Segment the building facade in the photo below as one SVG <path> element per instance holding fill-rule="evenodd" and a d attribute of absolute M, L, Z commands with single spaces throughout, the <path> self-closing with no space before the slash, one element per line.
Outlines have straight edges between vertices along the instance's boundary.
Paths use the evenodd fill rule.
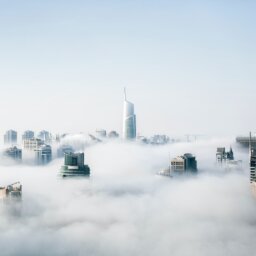
<path fill-rule="evenodd" d="M 34 150 L 38 148 L 44 144 L 44 143 L 41 139 L 33 138 L 31 139 L 27 139 L 23 141 L 23 145 L 24 149 L 29 150 Z"/>
<path fill-rule="evenodd" d="M 124 99 L 123 118 L 123 138 L 126 140 L 132 140 L 136 138 L 136 116 L 134 113 L 134 104 L 128 101 L 127 100 L 126 95 L 126 91 L 124 91 Z"/>
<path fill-rule="evenodd" d="M 176 157 L 171 160 L 171 170 L 173 173 L 177 173 L 181 174 L 185 172 L 197 172 L 197 164 L 196 157 L 189 153 L 187 153 L 182 156 L 180 156 Z"/>
<path fill-rule="evenodd" d="M 4 155 L 17 161 L 21 161 L 22 157 L 22 150 L 17 148 L 16 146 L 12 147 L 11 147 L 7 149 L 4 151 Z"/>
<path fill-rule="evenodd" d="M 89 176 L 90 174 L 90 170 L 89 166 L 84 164 L 84 153 L 66 153 L 65 156 L 64 164 L 61 168 L 60 170 L 60 174 L 62 177 L 75 176 Z"/>
<path fill-rule="evenodd" d="M 44 165 L 49 163 L 52 159 L 52 150 L 50 145 L 45 145 L 45 144 L 36 149 L 35 150 L 36 164 L 40 165 Z"/>
<path fill-rule="evenodd" d="M 17 144 L 17 132 L 13 130 L 8 130 L 4 135 L 4 143 L 7 144 Z"/>
<path fill-rule="evenodd" d="M 24 141 L 25 140 L 33 139 L 34 137 L 34 132 L 30 130 L 28 130 L 24 132 L 22 136 L 22 140 Z"/>

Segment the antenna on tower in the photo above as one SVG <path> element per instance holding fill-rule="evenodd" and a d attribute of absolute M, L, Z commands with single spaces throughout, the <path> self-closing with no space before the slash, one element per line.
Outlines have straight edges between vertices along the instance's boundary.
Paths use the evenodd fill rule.
<path fill-rule="evenodd" d="M 126 88 L 124 86 L 124 96 L 125 102 L 127 98 L 126 97 Z"/>

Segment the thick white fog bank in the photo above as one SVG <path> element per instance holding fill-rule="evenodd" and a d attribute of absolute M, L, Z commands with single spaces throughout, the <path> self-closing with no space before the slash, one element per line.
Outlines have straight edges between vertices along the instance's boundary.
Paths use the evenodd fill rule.
<path fill-rule="evenodd" d="M 195 143 L 184 143 L 155 147 L 117 141 L 113 143 L 103 143 L 92 146 L 85 149 L 85 158 L 91 169 L 91 177 L 78 179 L 62 179 L 57 176 L 59 167 L 63 164 L 63 159 L 57 159 L 45 167 L 9 165 L 0 165 L 0 185 L 6 185 L 15 181 L 21 181 L 23 185 L 23 197 L 22 204 L 14 214 L 5 204 L 1 204 L 0 219 L 0 241 L 1 255 L 117 255 L 171 255 L 175 256 L 198 255 L 240 255 L 253 255 L 256 248 L 255 242 L 256 232 L 256 200 L 252 197 L 249 185 L 247 152 L 234 147 L 235 158 L 244 160 L 244 170 L 225 172 L 217 169 L 215 165 L 215 154 L 217 145 L 229 147 L 231 141 L 215 139 L 208 141 L 199 141 Z M 196 176 L 179 179 L 163 177 L 155 174 L 168 165 L 169 156 L 174 157 L 188 152 L 197 155 L 199 172 Z"/>

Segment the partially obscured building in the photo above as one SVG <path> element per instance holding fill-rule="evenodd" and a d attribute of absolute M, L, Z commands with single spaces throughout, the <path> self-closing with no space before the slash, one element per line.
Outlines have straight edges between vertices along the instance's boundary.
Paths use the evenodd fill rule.
<path fill-rule="evenodd" d="M 0 199 L 5 200 L 20 200 L 22 196 L 22 184 L 21 186 L 20 182 L 16 182 L 16 183 L 9 185 L 5 187 L 0 187 Z"/>
<path fill-rule="evenodd" d="M 88 165 L 84 165 L 84 153 L 66 153 L 65 155 L 65 159 L 64 166 L 61 167 L 60 174 L 62 177 L 73 176 L 89 176 L 90 174 L 90 169 Z"/>
<path fill-rule="evenodd" d="M 256 138 L 255 134 L 254 136 L 249 135 L 251 136 L 240 136 L 236 137 L 236 142 L 243 147 L 249 148 L 249 146 L 254 147 L 256 147 Z"/>
<path fill-rule="evenodd" d="M 218 163 L 222 163 L 228 161 L 234 160 L 234 154 L 232 149 L 230 146 L 230 150 L 226 152 L 226 151 L 225 147 L 219 147 L 218 149 L 217 147 L 216 158 L 216 162 Z"/>
<path fill-rule="evenodd" d="M 176 173 L 180 173 L 181 174 L 185 172 L 197 172 L 197 164 L 196 157 L 189 153 L 187 153 L 182 156 L 180 156 L 176 157 L 171 160 L 171 168 L 172 172 Z"/>
<path fill-rule="evenodd" d="M 36 163 L 36 164 L 40 165 L 44 165 L 49 163 L 52 159 L 52 150 L 50 145 L 45 145 L 45 144 L 39 147 L 40 148 L 35 149 Z"/>
<path fill-rule="evenodd" d="M 34 132 L 30 130 L 27 130 L 23 133 L 22 138 L 23 142 L 25 140 L 33 139 L 34 137 Z"/>
<path fill-rule="evenodd" d="M 39 132 L 37 136 L 37 138 L 41 139 L 43 142 L 47 144 L 52 142 L 52 136 L 50 132 L 43 130 Z"/>
<path fill-rule="evenodd" d="M 123 118 L 123 138 L 126 140 L 132 140 L 136 138 L 136 116 L 134 113 L 134 104 L 128 101 L 127 102 L 126 93 L 124 90 L 124 99 Z"/>
<path fill-rule="evenodd" d="M 4 155 L 15 160 L 20 161 L 22 158 L 22 150 L 17 148 L 16 146 L 12 147 L 11 147 L 7 149 L 4 151 Z"/>
<path fill-rule="evenodd" d="M 44 144 L 44 143 L 41 139 L 33 138 L 31 139 L 27 139 L 23 141 L 24 150 L 25 149 L 30 150 L 34 150 L 38 148 Z"/>
<path fill-rule="evenodd" d="M 4 143 L 7 144 L 17 144 L 17 132 L 13 130 L 10 130 L 6 131 L 6 132 L 4 136 Z"/>

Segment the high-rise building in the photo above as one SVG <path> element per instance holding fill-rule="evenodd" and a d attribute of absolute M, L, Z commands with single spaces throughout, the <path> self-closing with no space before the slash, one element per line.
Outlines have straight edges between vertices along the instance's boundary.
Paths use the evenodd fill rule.
<path fill-rule="evenodd" d="M 4 143 L 7 144 L 17 144 L 17 132 L 13 130 L 10 130 L 6 131 L 6 132 L 4 136 Z"/>
<path fill-rule="evenodd" d="M 225 163 L 229 161 L 235 160 L 234 159 L 234 154 L 232 149 L 230 146 L 230 150 L 226 152 L 226 151 L 225 147 L 219 147 L 218 149 L 217 147 L 216 158 L 216 162 L 220 164 Z"/>
<path fill-rule="evenodd" d="M 40 165 L 44 165 L 49 163 L 52 159 L 52 150 L 50 145 L 45 145 L 45 144 L 39 147 L 40 148 L 35 149 L 36 161 L 37 164 Z"/>
<path fill-rule="evenodd" d="M 124 100 L 123 119 L 123 138 L 127 140 L 131 140 L 136 138 L 136 116 L 134 113 L 134 104 L 128 101 L 127 100 L 126 96 L 126 92 L 124 89 Z"/>
<path fill-rule="evenodd" d="M 180 173 L 181 174 L 185 172 L 197 172 L 197 162 L 195 156 L 189 153 L 187 153 L 182 156 L 179 156 L 171 160 L 171 168 L 172 172 L 176 173 Z"/>
<path fill-rule="evenodd" d="M 7 149 L 4 151 L 4 155 L 17 161 L 20 161 L 22 158 L 22 150 L 17 148 L 16 146 L 12 147 L 11 147 Z"/>
<path fill-rule="evenodd" d="M 84 153 L 66 153 L 65 155 L 65 159 L 64 166 L 62 166 L 60 170 L 60 174 L 62 177 L 73 176 L 89 176 L 90 174 L 90 169 L 88 165 L 84 165 Z"/>
<path fill-rule="evenodd" d="M 256 181 L 256 148 L 251 145 L 251 134 L 250 132 L 249 141 L 249 156 L 250 160 L 249 158 L 250 170 L 250 181 L 251 183 L 255 183 Z"/>
<path fill-rule="evenodd" d="M 34 132 L 30 130 L 27 130 L 23 133 L 22 138 L 23 142 L 25 140 L 33 139 L 34 137 Z"/>
<path fill-rule="evenodd" d="M 27 139 L 23 141 L 24 150 L 25 149 L 30 150 L 34 150 L 38 148 L 44 144 L 44 143 L 41 139 L 33 138 L 31 139 Z"/>
<path fill-rule="evenodd" d="M 51 143 L 52 141 L 52 136 L 50 132 L 43 130 L 39 132 L 37 136 L 37 138 L 41 139 L 44 143 Z"/>

